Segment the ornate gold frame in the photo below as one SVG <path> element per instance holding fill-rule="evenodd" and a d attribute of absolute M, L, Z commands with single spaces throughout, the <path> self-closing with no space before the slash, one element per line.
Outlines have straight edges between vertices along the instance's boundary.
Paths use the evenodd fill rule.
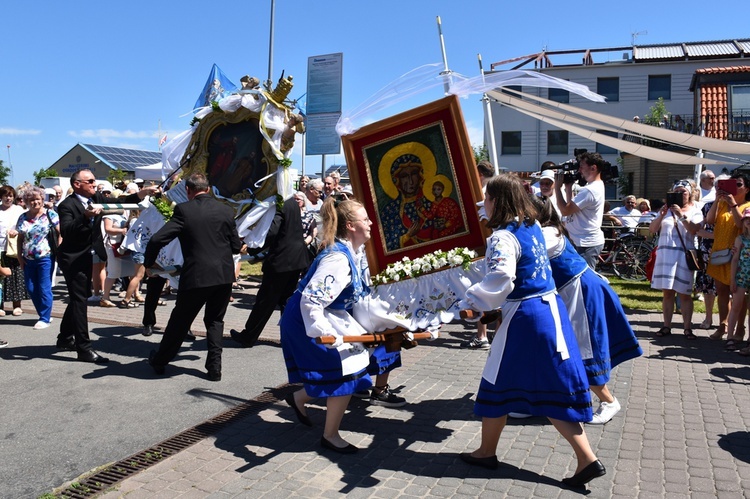
<path fill-rule="evenodd" d="M 215 110 L 201 119 L 182 158 L 183 169 L 183 177 L 195 173 L 207 174 L 209 154 L 208 147 L 210 135 L 220 126 L 240 123 L 252 119 L 261 120 L 260 113 L 251 111 L 242 107 L 233 112 L 226 112 L 219 110 Z M 276 177 L 270 175 L 252 195 L 247 191 L 234 194 L 231 199 L 237 201 L 245 200 L 254 197 L 261 200 L 276 194 Z M 260 161 L 268 167 L 266 175 L 275 173 L 279 165 L 279 161 L 274 154 L 271 146 L 261 134 L 263 159 Z M 269 129 L 268 134 L 272 135 L 276 129 Z"/>
<path fill-rule="evenodd" d="M 479 220 L 476 203 L 483 199 L 482 189 L 457 96 L 450 96 L 362 127 L 355 133 L 343 136 L 342 140 L 351 183 L 355 197 L 362 202 L 372 220 L 371 237 L 366 246 L 370 271 L 374 276 L 389 265 L 405 257 L 414 258 L 438 250 L 444 251 L 464 246 L 484 255 L 485 229 Z M 388 154 L 370 153 L 375 148 L 391 151 L 403 146 L 413 147 L 413 137 L 423 130 L 440 128 L 438 147 L 449 157 L 442 170 L 451 170 L 450 178 L 456 187 L 460 209 L 466 222 L 460 234 L 445 236 L 413 246 L 389 249 L 386 242 L 386 230 L 380 219 L 385 207 L 378 199 L 377 189 L 384 190 L 379 166 Z"/>

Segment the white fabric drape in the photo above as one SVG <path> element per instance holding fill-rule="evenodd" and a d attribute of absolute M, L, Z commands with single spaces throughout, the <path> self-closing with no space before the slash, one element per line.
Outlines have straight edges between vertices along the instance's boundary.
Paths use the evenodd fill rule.
<path fill-rule="evenodd" d="M 604 145 L 648 159 L 668 163 L 689 165 L 706 164 L 726 164 L 731 162 L 725 159 L 720 161 L 712 159 L 699 157 L 651 147 L 602 134 L 594 130 L 576 126 L 574 122 L 580 122 L 580 120 L 540 106 L 525 102 L 520 99 L 491 90 L 488 95 L 499 102 L 517 111 L 562 129 Z"/>
<path fill-rule="evenodd" d="M 750 155 L 750 143 L 731 141 L 705 137 L 634 122 L 630 120 L 614 117 L 604 114 L 553 101 L 530 94 L 518 92 L 512 89 L 505 89 L 505 91 L 539 102 L 563 112 L 566 116 L 575 115 L 585 118 L 590 122 L 595 121 L 612 127 L 616 130 L 627 130 L 648 138 L 696 150 L 701 149 L 714 152 L 729 154 Z M 592 123 L 591 127 L 604 128 L 604 126 Z M 492 92 L 494 97 L 499 92 Z"/>

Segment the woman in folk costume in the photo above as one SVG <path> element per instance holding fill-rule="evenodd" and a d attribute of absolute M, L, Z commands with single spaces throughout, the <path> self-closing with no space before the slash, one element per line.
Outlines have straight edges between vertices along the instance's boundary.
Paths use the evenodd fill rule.
<path fill-rule="evenodd" d="M 462 453 L 461 457 L 466 463 L 491 469 L 498 468 L 497 446 L 510 411 L 548 417 L 550 421 L 573 448 L 577 459 L 577 466 L 574 476 L 562 480 L 567 486 L 579 487 L 607 472 L 592 450 L 581 423 L 592 419 L 589 386 L 574 334 L 562 300 L 557 294 L 541 228 L 536 221 L 537 212 L 520 179 L 512 174 L 502 174 L 492 178 L 486 187 L 485 206 L 493 232 L 487 241 L 486 261 L 487 273 L 483 280 L 467 289 L 465 300 L 470 309 L 481 311 L 503 309 L 503 321 L 496 333 L 483 373 L 474 408 L 475 414 L 482 417 L 482 437 L 480 447 L 471 453 Z"/>
<path fill-rule="evenodd" d="M 313 425 L 306 413 L 305 404 L 314 398 L 326 398 L 327 413 L 321 444 L 325 448 L 342 453 L 355 453 L 358 449 L 344 440 L 339 433 L 339 427 L 352 394 L 369 388 L 373 384 L 367 370 L 370 363 L 370 352 L 360 343 L 343 343 L 344 335 L 359 335 L 368 333 L 351 314 L 354 304 L 363 300 L 369 292 L 369 274 L 363 245 L 370 237 L 371 222 L 364 207 L 357 201 L 351 200 L 338 201 L 337 196 L 329 196 L 320 210 L 323 224 L 321 250 L 295 292 L 286 305 L 280 324 L 282 346 L 290 383 L 302 383 L 304 388 L 287 397 L 286 401 L 294 410 L 299 421 L 308 426 Z M 317 344 L 316 337 L 333 336 L 336 342 L 327 345 Z"/>
<path fill-rule="evenodd" d="M 607 424 L 620 409 L 620 404 L 607 387 L 611 370 L 622 362 L 638 357 L 643 353 L 617 296 L 604 278 L 591 269 L 569 241 L 564 227 L 552 204 L 546 198 L 534 198 L 539 212 L 538 220 L 542 227 L 555 285 L 568 311 L 591 389 L 601 401 L 589 424 Z"/>

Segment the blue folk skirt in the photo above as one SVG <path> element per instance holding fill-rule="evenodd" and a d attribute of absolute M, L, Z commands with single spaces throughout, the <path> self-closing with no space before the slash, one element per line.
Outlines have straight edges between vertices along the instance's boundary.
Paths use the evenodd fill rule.
<path fill-rule="evenodd" d="M 564 305 L 559 296 L 554 295 L 555 308 L 542 297 L 532 297 L 503 307 L 504 317 L 492 343 L 492 350 L 503 348 L 499 363 L 493 360 L 493 352 L 490 353 L 477 396 L 474 411 L 479 417 L 500 417 L 512 412 L 517 412 L 575 422 L 589 422 L 593 416 L 589 385 L 573 331 Z M 487 373 L 494 373 L 495 383 L 488 381 Z M 560 349 L 567 350 L 567 357 L 558 351 Z M 564 345 L 558 345 L 558 339 L 564 341 Z M 562 331 L 558 336 L 557 323 Z M 505 315 L 506 310 L 512 310 L 511 314 Z"/>
<path fill-rule="evenodd" d="M 618 297 L 606 281 L 591 269 L 587 269 L 579 278 L 579 283 L 571 282 L 558 291 L 569 310 L 576 310 L 571 319 L 578 338 L 579 348 L 590 385 L 599 386 L 606 384 L 609 380 L 612 369 L 623 362 L 640 356 L 643 352 L 631 327 Z M 581 332 L 588 332 L 585 338 L 580 338 Z M 571 301 L 575 302 L 577 306 L 572 305 Z M 579 318 L 575 314 L 582 314 Z"/>
<path fill-rule="evenodd" d="M 307 336 L 300 308 L 301 293 L 295 292 L 286 304 L 280 323 L 281 344 L 289 380 L 290 383 L 302 383 L 307 394 L 312 397 L 324 398 L 326 397 L 350 395 L 355 392 L 367 389 L 373 384 L 366 368 L 351 374 L 343 374 L 341 357 L 338 351 L 316 343 L 314 338 Z"/>

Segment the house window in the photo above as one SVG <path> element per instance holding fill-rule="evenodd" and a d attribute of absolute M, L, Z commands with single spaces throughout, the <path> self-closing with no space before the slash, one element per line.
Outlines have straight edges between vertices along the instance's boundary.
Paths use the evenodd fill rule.
<path fill-rule="evenodd" d="M 568 154 L 568 131 L 556 130 L 549 130 L 547 133 L 547 154 Z"/>
<path fill-rule="evenodd" d="M 569 91 L 561 89 L 555 88 L 549 88 L 548 98 L 552 101 L 562 103 L 569 103 Z"/>
<path fill-rule="evenodd" d="M 597 78 L 597 93 L 605 97 L 610 102 L 619 101 L 619 77 L 608 77 L 606 78 Z"/>
<path fill-rule="evenodd" d="M 511 85 L 507 86 L 501 87 L 502 92 L 507 94 L 513 97 L 519 98 L 523 98 L 511 92 L 506 92 L 505 90 L 506 88 L 517 92 L 522 92 L 522 86 L 518 85 Z"/>
<path fill-rule="evenodd" d="M 671 75 L 648 75 L 648 100 L 657 100 L 661 97 L 665 100 L 671 100 Z"/>
<path fill-rule="evenodd" d="M 730 108 L 733 113 L 742 113 L 746 116 L 750 115 L 750 85 L 732 85 L 731 87 L 730 100 Z"/>
<path fill-rule="evenodd" d="M 521 155 L 522 135 L 521 131 L 509 131 L 507 132 L 501 132 L 501 155 Z"/>
<path fill-rule="evenodd" d="M 733 85 L 730 87 L 729 118 L 729 136 L 730 140 L 750 140 L 750 85 Z"/>
<path fill-rule="evenodd" d="M 598 143 L 596 145 L 596 152 L 600 154 L 617 154 L 618 150 L 614 148 Z M 597 133 L 608 136 L 612 137 L 617 138 L 618 136 L 617 132 L 606 130 L 597 130 Z"/>

